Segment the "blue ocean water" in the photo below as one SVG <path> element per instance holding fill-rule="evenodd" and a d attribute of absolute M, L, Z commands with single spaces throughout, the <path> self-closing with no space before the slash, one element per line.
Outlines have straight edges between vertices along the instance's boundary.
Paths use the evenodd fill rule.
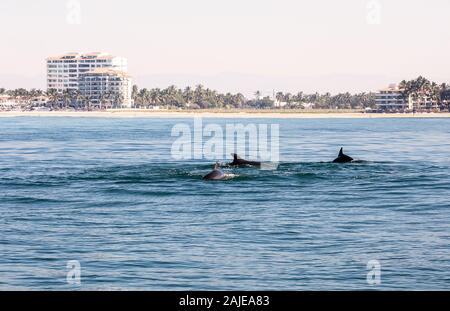
<path fill-rule="evenodd" d="M 280 164 L 277 170 L 269 171 L 247 168 L 226 170 L 236 175 L 234 179 L 218 182 L 204 182 L 201 177 L 211 170 L 211 160 L 178 161 L 170 157 L 172 126 L 181 122 L 192 124 L 192 119 L 120 118 L 20 118 L 0 118 L 0 289 L 103 290 L 313 290 L 390 289 L 435 290 L 450 289 L 450 119 L 205 119 L 203 124 L 217 123 L 223 126 L 228 123 L 274 123 L 280 126 Z M 69 260 L 78 260 L 81 266 L 81 284 L 69 284 L 66 279 Z M 381 285 L 370 285 L 367 281 L 369 260 L 378 260 L 381 266 Z M 361 161 L 342 165 L 330 163 L 342 145 L 348 154 Z"/>

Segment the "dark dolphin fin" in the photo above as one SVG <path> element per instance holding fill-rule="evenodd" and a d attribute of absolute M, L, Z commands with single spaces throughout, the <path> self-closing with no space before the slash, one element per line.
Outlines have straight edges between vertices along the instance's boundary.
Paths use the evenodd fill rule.
<path fill-rule="evenodd" d="M 238 159 L 242 160 L 242 158 L 238 155 L 235 153 L 230 154 L 233 156 L 234 161 L 237 161 Z"/>
<path fill-rule="evenodd" d="M 341 147 L 340 151 L 338 156 L 342 156 L 343 154 L 343 147 Z"/>

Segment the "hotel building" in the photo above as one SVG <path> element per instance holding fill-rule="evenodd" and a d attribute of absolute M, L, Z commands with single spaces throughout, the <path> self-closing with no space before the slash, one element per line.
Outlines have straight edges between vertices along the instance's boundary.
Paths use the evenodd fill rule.
<path fill-rule="evenodd" d="M 62 55 L 47 58 L 47 89 L 56 89 L 61 92 L 66 89 L 78 89 L 78 81 L 80 74 L 90 71 L 96 68 L 112 68 L 127 72 L 127 61 L 125 58 L 113 56 L 106 53 L 95 52 L 86 54 L 78 53 L 69 53 Z"/>
<path fill-rule="evenodd" d="M 127 60 L 121 57 L 113 56 L 107 53 L 99 52 L 92 53 L 69 53 L 57 56 L 50 57 L 46 59 L 47 67 L 47 89 L 55 89 L 60 93 L 68 89 L 81 91 L 79 84 L 81 80 L 83 83 L 83 91 L 89 90 L 96 91 L 97 85 L 90 87 L 87 83 L 95 81 L 94 77 L 98 78 L 98 72 L 94 73 L 98 69 L 113 69 L 117 74 L 109 73 L 104 77 L 111 77 L 111 82 L 107 82 L 102 89 L 97 91 L 101 92 L 105 89 L 109 91 L 119 91 L 125 105 L 131 105 L 131 94 L 126 87 L 131 84 L 130 76 L 126 75 L 127 69 Z M 117 87 L 111 83 L 119 83 L 127 86 Z M 83 75 L 87 75 L 86 79 Z"/>
<path fill-rule="evenodd" d="M 93 70 L 80 74 L 78 84 L 80 95 L 88 99 L 91 104 L 95 107 L 102 108 L 106 106 L 110 108 L 118 108 L 125 107 L 130 108 L 132 105 L 131 95 L 132 91 L 132 86 L 131 79 L 126 72 L 110 68 L 95 68 Z"/>
<path fill-rule="evenodd" d="M 439 105 L 439 101 L 431 96 L 426 94 L 427 93 L 419 93 L 418 95 L 414 96 L 410 95 L 408 99 L 409 107 L 410 110 L 420 110 L 422 111 L 427 110 L 425 111 L 437 110 L 440 108 Z"/>
<path fill-rule="evenodd" d="M 401 89 L 396 85 L 392 83 L 388 88 L 380 90 L 376 95 L 376 101 L 377 109 L 383 111 L 424 111 L 439 110 L 440 106 L 438 100 L 429 95 L 425 92 L 420 92 L 416 94 L 410 94 L 406 99 L 402 89 Z"/>
<path fill-rule="evenodd" d="M 395 84 L 391 84 L 389 87 L 381 90 L 375 95 L 376 105 L 378 110 L 402 111 L 409 109 L 409 104 L 405 99 L 401 89 Z"/>

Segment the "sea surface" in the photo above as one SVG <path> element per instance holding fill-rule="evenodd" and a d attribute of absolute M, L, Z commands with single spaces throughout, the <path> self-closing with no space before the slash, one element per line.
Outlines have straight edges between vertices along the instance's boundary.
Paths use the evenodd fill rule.
<path fill-rule="evenodd" d="M 0 290 L 349 290 L 358 289 L 391 290 L 450 290 L 450 119 L 204 119 L 202 124 L 217 124 L 224 128 L 228 124 L 279 124 L 280 162 L 277 170 L 262 170 L 251 168 L 225 169 L 233 178 L 225 181 L 207 182 L 201 178 L 210 171 L 214 161 L 205 159 L 177 160 L 172 157 L 171 148 L 175 138 L 171 136 L 172 127 L 179 123 L 193 124 L 193 119 L 135 118 L 91 118 L 13 117 L 0 119 Z M 331 164 L 340 148 L 359 161 L 347 164 Z M 78 271 L 69 261 L 81 264 Z"/>

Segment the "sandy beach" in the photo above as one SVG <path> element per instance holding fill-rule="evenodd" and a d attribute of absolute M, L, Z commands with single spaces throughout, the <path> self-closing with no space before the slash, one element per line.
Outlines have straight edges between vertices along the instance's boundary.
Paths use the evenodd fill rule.
<path fill-rule="evenodd" d="M 417 113 L 413 114 L 395 113 L 368 113 L 346 112 L 300 112 L 278 111 L 211 111 L 164 111 L 142 110 L 109 110 L 107 111 L 81 111 L 77 112 L 73 111 L 9 111 L 0 112 L 0 117 L 92 117 L 99 118 L 103 117 L 110 118 L 191 118 L 195 117 L 212 118 L 294 118 L 298 119 L 305 118 L 450 118 L 450 113 Z"/>

